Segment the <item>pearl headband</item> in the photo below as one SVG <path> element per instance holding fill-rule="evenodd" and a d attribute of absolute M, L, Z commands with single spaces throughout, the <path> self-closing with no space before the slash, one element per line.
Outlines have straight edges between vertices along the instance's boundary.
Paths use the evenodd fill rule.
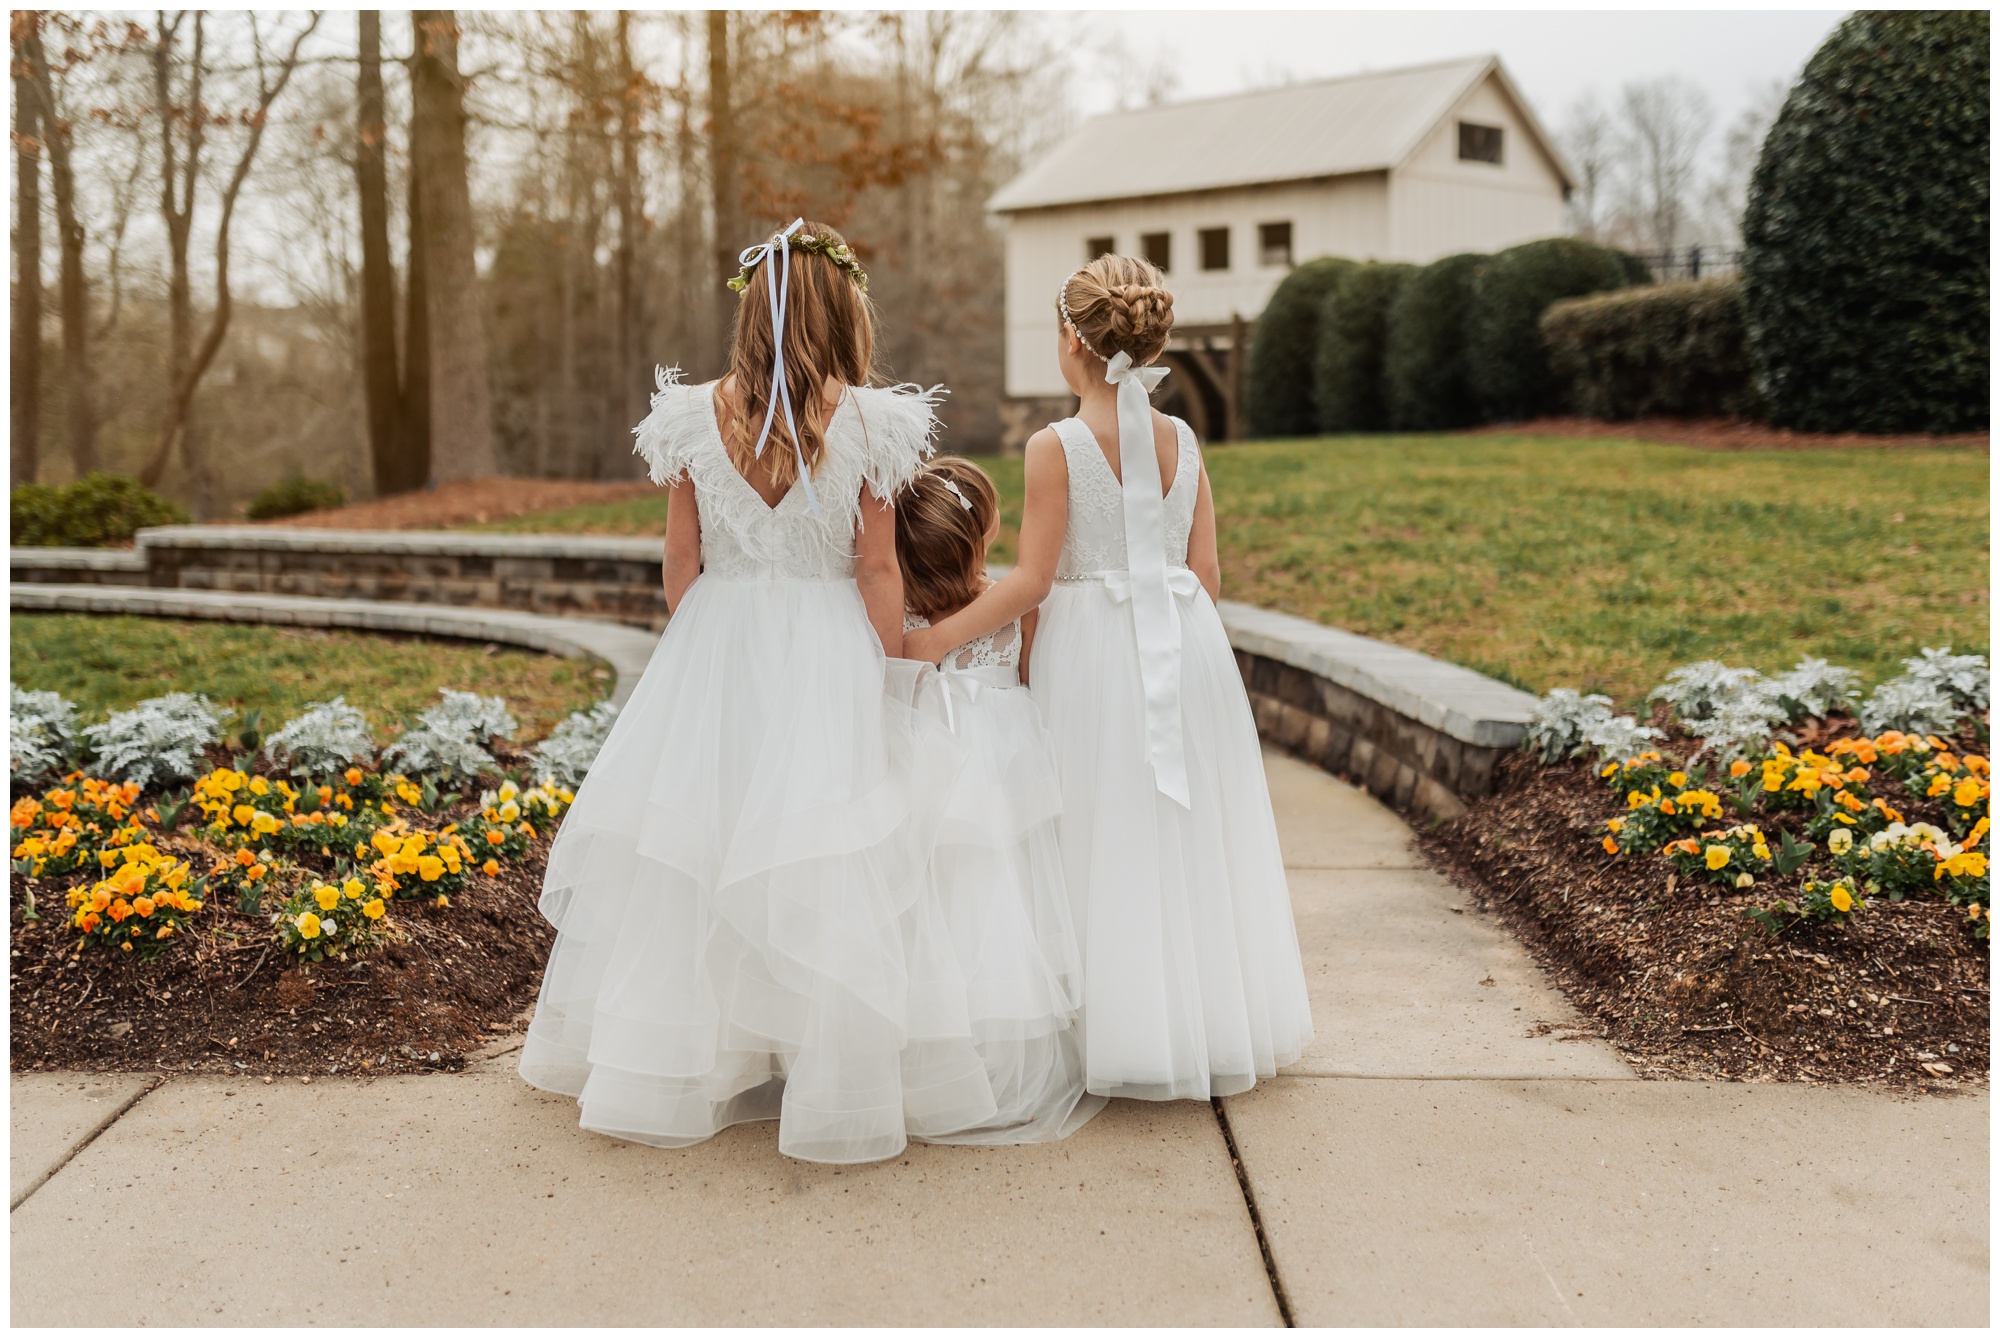
<path fill-rule="evenodd" d="M 1084 350 L 1100 361 L 1109 362 L 1104 356 L 1096 351 L 1082 334 L 1071 316 L 1067 302 L 1067 288 L 1076 276 L 1084 271 L 1078 270 L 1064 280 L 1059 290 L 1059 308 L 1063 322 L 1077 337 Z"/>

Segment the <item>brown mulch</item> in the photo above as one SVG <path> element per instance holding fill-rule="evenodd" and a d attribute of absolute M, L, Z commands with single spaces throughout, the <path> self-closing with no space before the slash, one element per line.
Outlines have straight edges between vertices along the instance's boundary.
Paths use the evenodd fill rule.
<path fill-rule="evenodd" d="M 10 877 L 10 1058 L 13 1071 L 51 1070 L 217 1072 L 249 1076 L 387 1073 L 458 1069 L 487 1041 L 517 1031 L 519 1017 L 533 1003 L 555 932 L 537 909 L 550 833 L 543 833 L 524 860 L 503 864 L 495 879 L 476 872 L 442 909 L 427 899 L 394 900 L 388 913 L 397 935 L 378 950 L 312 964 L 289 958 L 276 946 L 268 915 L 244 916 L 227 893 L 211 897 L 197 917 L 198 927 L 150 963 L 90 946 L 78 954 L 76 935 L 66 927 L 65 892 L 92 874 L 33 880 Z M 187 835 L 148 833 L 153 844 L 204 869 L 216 852 Z M 469 815 L 476 806 L 468 800 L 423 821 L 437 826 Z M 302 857 L 300 865 L 326 877 L 332 860 Z M 32 892 L 40 919 L 25 920 L 26 892 Z"/>
<path fill-rule="evenodd" d="M 1721 451 L 1850 448 L 1893 449 L 1920 447 L 1958 447 L 1990 451 L 1990 433 L 1881 435 L 1797 432 L 1747 420 L 1723 418 L 1703 419 L 1650 418 L 1617 422 L 1579 417 L 1553 417 L 1517 423 L 1490 425 L 1470 430 L 1477 435 L 1517 435 L 1636 439 Z"/>
<path fill-rule="evenodd" d="M 1545 767 L 1524 750 L 1501 762 L 1496 791 L 1462 816 L 1419 837 L 1430 860 L 1511 928 L 1575 1006 L 1649 1078 L 1875 1083 L 1902 1088 L 1939 1088 L 1986 1080 L 1989 1062 L 1990 951 L 1967 930 L 1966 917 L 1940 898 L 1916 897 L 1899 903 L 1877 896 L 1845 926 L 1798 924 L 1772 939 L 1746 917 L 1745 910 L 1794 894 L 1804 871 L 1739 894 L 1677 884 L 1662 857 L 1606 856 L 1599 847 L 1606 819 L 1624 810 L 1619 798 L 1580 761 Z M 1910 803 L 1901 805 L 1910 821 L 1941 818 Z M 1788 820 L 1756 819 L 1772 837 Z M 1925 1062 L 1950 1065 L 1949 1077 L 1924 1071 Z"/>
<path fill-rule="evenodd" d="M 648 480 L 603 482 L 490 477 L 439 484 L 435 489 L 419 490 L 346 506 L 257 523 L 293 527 L 375 530 L 426 530 L 499 521 L 534 513 L 641 497 L 657 491 Z"/>

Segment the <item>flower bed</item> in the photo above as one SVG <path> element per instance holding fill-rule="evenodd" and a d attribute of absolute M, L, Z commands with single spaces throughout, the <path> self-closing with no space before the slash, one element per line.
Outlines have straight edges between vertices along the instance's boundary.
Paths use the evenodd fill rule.
<path fill-rule="evenodd" d="M 1935 1084 L 1985 1079 L 1989 1058 L 1990 795 L 1984 661 L 1929 652 L 1863 702 L 1837 669 L 1812 661 L 1775 680 L 1717 665 L 1692 665 L 1670 677 L 1647 724 L 1609 714 L 1609 702 L 1556 693 L 1545 699 L 1527 749 L 1501 763 L 1495 793 L 1422 838 L 1432 859 L 1510 923 L 1574 1002 L 1649 1076 Z"/>
<path fill-rule="evenodd" d="M 364 719 L 345 706 L 315 707 L 274 735 L 260 754 L 234 754 L 222 740 L 171 732 L 159 749 L 200 771 L 179 789 L 68 773 L 37 789 L 18 776 L 10 814 L 13 1067 L 299 1073 L 382 1071 L 455 1066 L 486 1034 L 507 1029 L 532 1000 L 554 932 L 536 909 L 549 841 L 574 795 L 561 777 L 580 776 L 610 720 L 608 711 L 573 718 L 563 747 L 548 759 L 510 747 L 504 703 L 458 694 L 423 719 L 453 761 L 478 768 L 404 774 L 378 768 Z M 83 750 L 86 764 L 134 765 L 126 754 Z M 76 741 L 53 733 L 49 749 L 76 757 Z"/>

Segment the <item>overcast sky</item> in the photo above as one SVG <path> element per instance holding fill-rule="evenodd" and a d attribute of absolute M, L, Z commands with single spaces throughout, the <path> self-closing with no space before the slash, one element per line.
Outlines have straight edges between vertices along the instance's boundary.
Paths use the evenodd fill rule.
<path fill-rule="evenodd" d="M 1082 16 L 1099 41 L 1118 44 L 1140 69 L 1156 64 L 1175 73 L 1175 100 L 1218 95 L 1292 79 L 1323 78 L 1497 51 L 1539 114 L 1555 128 L 1574 99 L 1594 85 L 1609 103 L 1626 81 L 1681 74 L 1703 88 L 1715 105 L 1717 127 L 1726 126 L 1757 90 L 1775 79 L 1788 82 L 1847 11 L 1284 11 L 1152 10 Z M 1119 94 L 1108 85 L 1075 89 L 1080 104 L 1091 113 L 1110 108 Z"/>

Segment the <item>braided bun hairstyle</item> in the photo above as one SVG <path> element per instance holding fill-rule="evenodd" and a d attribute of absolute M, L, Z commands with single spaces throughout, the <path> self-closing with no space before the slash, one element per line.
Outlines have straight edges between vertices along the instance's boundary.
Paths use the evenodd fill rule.
<path fill-rule="evenodd" d="M 1164 350 L 1173 325 L 1173 295 L 1166 289 L 1161 272 L 1148 261 L 1131 256 L 1102 255 L 1070 276 L 1058 297 L 1059 315 L 1066 304 L 1069 321 L 1091 353 L 1107 362 L 1121 352 L 1129 354 L 1135 364 L 1149 364 Z"/>

